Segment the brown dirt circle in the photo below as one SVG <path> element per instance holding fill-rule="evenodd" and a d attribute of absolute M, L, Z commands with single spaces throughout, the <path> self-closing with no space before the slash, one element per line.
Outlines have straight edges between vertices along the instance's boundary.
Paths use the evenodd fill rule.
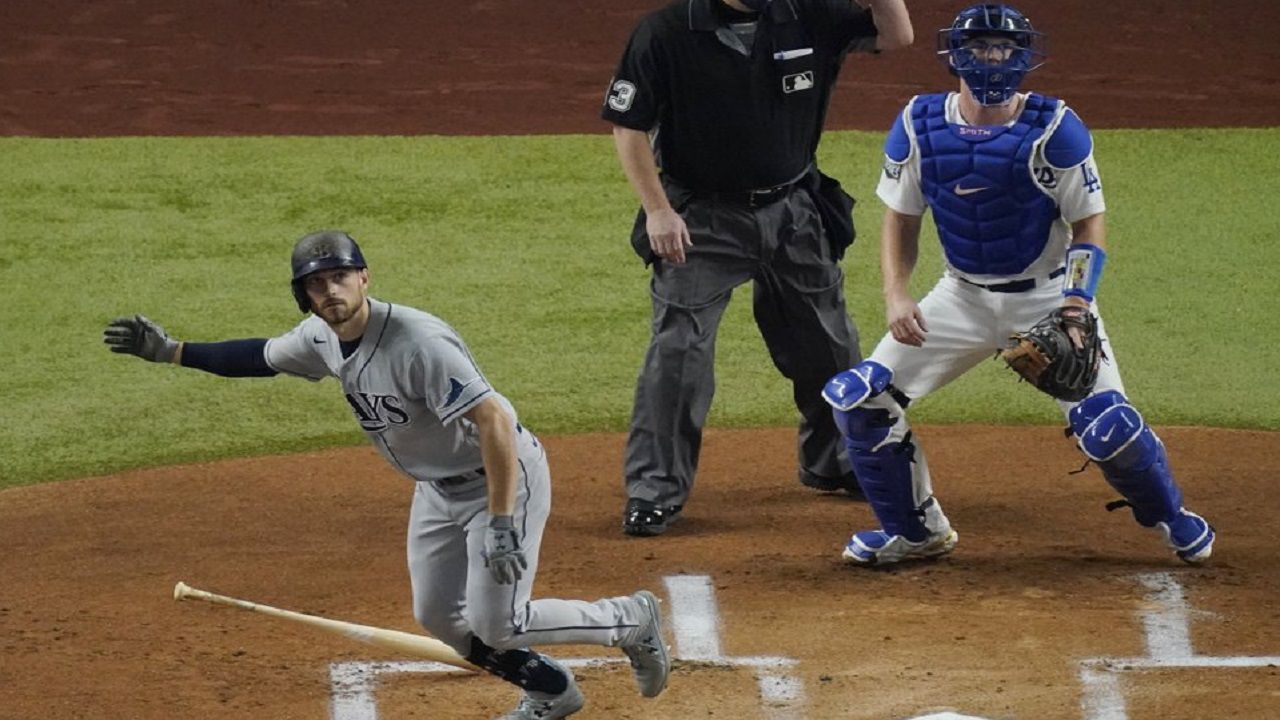
<path fill-rule="evenodd" d="M 943 561 L 882 571 L 845 568 L 837 557 L 848 532 L 872 522 L 866 506 L 796 486 L 790 430 L 710 431 L 696 493 L 684 523 L 662 538 L 635 541 L 619 533 L 621 438 L 602 435 L 548 438 L 557 493 L 536 594 L 588 598 L 662 586 L 666 576 L 709 575 L 719 607 L 719 636 L 726 655 L 794 657 L 793 676 L 806 693 L 799 709 L 767 705 L 751 670 L 681 662 L 665 696 L 641 701 L 618 665 L 579 669 L 590 718 L 905 718 L 945 709 L 993 718 L 1093 718 L 1100 710 L 1083 691 L 1080 660 L 1151 653 L 1141 614 L 1161 609 L 1138 579 L 1162 572 L 1167 587 L 1183 589 L 1193 651 L 1212 658 L 1280 655 L 1280 563 L 1275 562 L 1277 433 L 1161 428 L 1190 504 L 1213 520 L 1221 536 L 1211 566 L 1184 568 L 1123 513 L 1102 512 L 1111 495 L 1095 470 L 1069 477 L 1081 458 L 1056 429 L 967 426 L 920 428 L 942 499 L 962 537 L 955 555 Z M 175 581 L 315 614 L 413 631 L 402 542 L 410 488 L 366 448 L 160 469 L 0 491 L 0 718 L 318 718 L 331 713 L 331 664 L 391 657 L 328 635 L 244 612 L 170 600 Z M 631 25 L 659 2 L 336 0 L 182 3 L 155 0 L 0 4 L 0 135 L 28 136 L 605 132 L 596 111 Z M 1144 2 L 1026 0 L 1018 5 L 1051 34 L 1053 61 L 1035 76 L 1035 88 L 1067 98 L 1092 127 L 1271 126 L 1280 100 L 1280 4 L 1270 0 L 1151 0 Z M 1278 717 L 1280 676 L 1268 666 L 1113 672 L 1129 718 Z M 929 52 L 933 36 L 961 3 L 911 3 L 918 45 L 908 53 L 850 59 L 832 104 L 830 127 L 881 130 L 906 96 L 950 83 Z M 380 718 L 489 718 L 514 701 L 515 692 L 487 677 L 386 677 L 376 693 Z M 598 648 L 556 648 L 559 656 L 599 656 Z"/>

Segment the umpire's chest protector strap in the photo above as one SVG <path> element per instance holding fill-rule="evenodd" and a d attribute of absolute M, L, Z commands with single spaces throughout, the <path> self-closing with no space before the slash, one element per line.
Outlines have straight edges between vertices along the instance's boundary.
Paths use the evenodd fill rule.
<path fill-rule="evenodd" d="M 1016 275 L 1024 271 L 1043 251 L 1052 223 L 1058 216 L 1057 204 L 1041 190 L 1032 176 L 1031 161 L 1036 146 L 1058 115 L 1059 100 L 1035 94 L 1028 95 L 1021 114 L 1011 126 L 969 126 L 947 122 L 946 111 L 947 94 L 917 96 L 909 108 L 911 128 L 920 155 L 921 189 L 933 213 L 947 260 L 961 272 L 992 275 Z"/>

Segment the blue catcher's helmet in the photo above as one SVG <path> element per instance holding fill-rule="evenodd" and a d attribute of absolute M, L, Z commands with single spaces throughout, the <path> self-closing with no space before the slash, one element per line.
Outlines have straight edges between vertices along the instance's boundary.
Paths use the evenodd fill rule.
<path fill-rule="evenodd" d="M 1015 8 L 1004 4 L 987 3 L 970 6 L 959 13 L 951 26 L 938 31 L 937 54 L 942 61 L 947 63 L 952 74 L 960 76 L 981 105 L 1001 105 L 1011 98 L 1027 73 L 1040 67 L 1048 57 L 1045 36 L 1035 30 L 1028 18 Z M 1006 48 L 997 47 L 1009 43 L 1013 45 Z"/>

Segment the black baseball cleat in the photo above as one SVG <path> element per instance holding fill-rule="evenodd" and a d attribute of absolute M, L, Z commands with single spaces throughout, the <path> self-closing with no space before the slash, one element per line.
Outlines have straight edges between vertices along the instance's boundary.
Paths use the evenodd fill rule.
<path fill-rule="evenodd" d="M 854 475 L 850 473 L 835 477 L 819 475 L 805 470 L 799 470 L 799 481 L 805 486 L 823 492 L 842 492 L 857 500 L 866 500 Z"/>
<path fill-rule="evenodd" d="M 626 534 L 633 536 L 653 536 L 660 535 L 679 519 L 682 506 L 661 506 L 656 503 L 631 497 L 628 501 L 624 511 L 623 529 Z"/>

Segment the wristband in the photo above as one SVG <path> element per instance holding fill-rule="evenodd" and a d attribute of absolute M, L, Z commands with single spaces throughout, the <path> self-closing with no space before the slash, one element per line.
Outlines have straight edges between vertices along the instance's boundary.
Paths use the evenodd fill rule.
<path fill-rule="evenodd" d="M 1070 245 L 1066 254 L 1063 295 L 1080 297 L 1089 302 L 1093 302 L 1105 262 L 1106 252 L 1101 248 L 1091 244 L 1082 243 Z"/>

